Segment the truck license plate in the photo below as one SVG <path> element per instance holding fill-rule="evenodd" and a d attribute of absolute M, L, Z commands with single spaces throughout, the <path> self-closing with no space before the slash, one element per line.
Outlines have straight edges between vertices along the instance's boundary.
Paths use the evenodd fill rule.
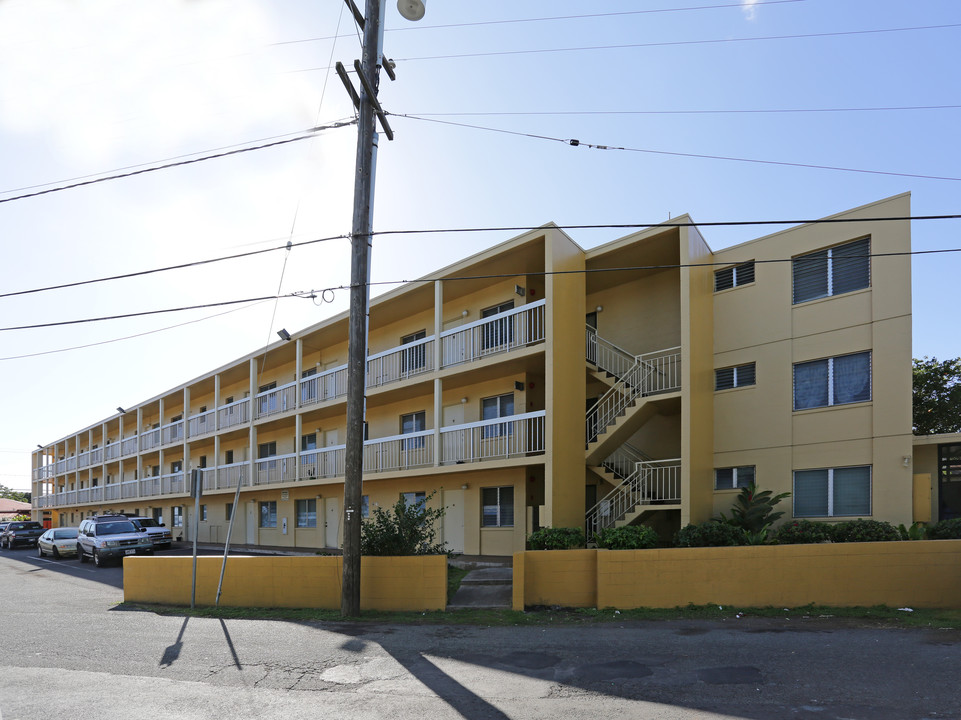
<path fill-rule="evenodd" d="M 136 550 L 134 549 L 126 549 L 125 551 L 125 555 L 131 555 L 136 554 Z"/>

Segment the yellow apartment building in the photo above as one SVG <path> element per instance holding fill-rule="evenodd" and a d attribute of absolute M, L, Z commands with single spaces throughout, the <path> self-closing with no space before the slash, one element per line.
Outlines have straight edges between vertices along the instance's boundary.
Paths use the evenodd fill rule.
<path fill-rule="evenodd" d="M 371 301 L 363 482 L 364 514 L 404 497 L 446 508 L 441 536 L 457 552 L 500 556 L 524 549 L 526 535 L 539 526 L 588 528 L 647 522 L 666 536 L 686 523 L 704 521 L 729 507 L 738 488 L 754 480 L 761 488 L 790 493 L 785 516 L 821 519 L 868 517 L 910 524 L 914 499 L 911 422 L 911 291 L 909 221 L 871 222 L 872 218 L 910 216 L 909 196 L 901 195 L 715 252 L 687 216 L 585 251 L 555 225 L 542 226 Z M 132 512 L 159 518 L 183 540 L 192 539 L 191 470 L 201 469 L 203 488 L 198 540 L 223 544 L 233 514 L 232 543 L 336 549 L 342 543 L 347 335 L 345 312 L 50 443 L 33 453 L 33 517 L 53 525 L 75 525 L 91 513 Z"/>

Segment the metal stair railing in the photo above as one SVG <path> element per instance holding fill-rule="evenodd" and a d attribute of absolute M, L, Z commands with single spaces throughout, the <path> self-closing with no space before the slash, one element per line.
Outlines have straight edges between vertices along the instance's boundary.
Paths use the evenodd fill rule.
<path fill-rule="evenodd" d="M 601 370 L 617 378 L 623 377 L 633 366 L 637 360 L 636 356 L 602 337 L 598 336 L 596 330 L 590 326 L 586 326 L 586 359 L 595 365 Z"/>
<path fill-rule="evenodd" d="M 681 474 L 680 458 L 637 463 L 634 472 L 586 513 L 585 520 L 586 536 L 590 542 L 599 530 L 614 526 L 641 505 L 651 503 L 655 501 L 663 503 L 679 503 L 681 498 L 680 486 Z"/>
<path fill-rule="evenodd" d="M 637 448 L 628 443 L 624 443 L 602 462 L 601 465 L 622 480 L 630 476 L 636 469 L 637 463 L 648 462 L 653 462 L 653 458 Z"/>
<path fill-rule="evenodd" d="M 633 365 L 586 413 L 586 428 L 587 444 L 592 443 L 632 405 L 638 397 L 677 390 L 680 386 L 680 348 L 676 347 L 637 356 Z"/>

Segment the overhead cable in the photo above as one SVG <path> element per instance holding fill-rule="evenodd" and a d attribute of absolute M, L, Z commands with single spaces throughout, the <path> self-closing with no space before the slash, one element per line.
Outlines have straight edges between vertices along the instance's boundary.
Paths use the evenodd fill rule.
<path fill-rule="evenodd" d="M 557 142 L 571 146 L 599 150 L 631 152 L 700 159 L 706 159 L 813 169 L 924 179 L 951 181 L 961 181 L 961 177 L 931 175 L 844 167 L 825 165 L 729 156 L 668 151 L 599 144 L 584 142 L 574 138 L 563 138 L 450 121 L 405 114 L 387 112 L 390 116 L 505 134 Z"/>

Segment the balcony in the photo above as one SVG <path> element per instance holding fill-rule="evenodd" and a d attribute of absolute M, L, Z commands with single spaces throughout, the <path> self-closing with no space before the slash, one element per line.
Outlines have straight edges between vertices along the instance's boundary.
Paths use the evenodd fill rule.
<path fill-rule="evenodd" d="M 347 368 L 346 364 L 302 379 L 301 384 L 301 406 L 307 406 L 347 395 Z"/>
<path fill-rule="evenodd" d="M 371 388 L 408 379 L 434 370 L 434 337 L 430 336 L 369 357 L 367 363 L 366 387 Z"/>
<path fill-rule="evenodd" d="M 246 425 L 250 419 L 249 408 L 250 404 L 249 399 L 243 399 L 229 404 L 218 409 L 217 413 L 218 429 L 225 430 L 241 425 Z"/>
<path fill-rule="evenodd" d="M 440 432 L 440 453 L 437 464 L 446 466 L 526 457 L 545 453 L 545 411 L 528 413 L 443 428 Z M 257 486 L 343 477 L 345 472 L 345 445 L 340 445 L 300 453 L 299 462 L 295 453 L 255 460 L 252 478 L 248 461 L 203 469 L 203 486 L 205 491 Z M 436 449 L 433 429 L 365 441 L 363 455 L 364 473 L 371 474 L 412 470 L 434 466 Z M 36 497 L 36 508 L 63 507 L 81 503 L 114 502 L 127 499 L 186 494 L 188 489 L 185 474 L 180 472 L 162 476 L 155 476 L 88 489 L 83 500 L 78 500 L 78 490 Z M 88 491 L 103 491 L 100 496 Z"/>
<path fill-rule="evenodd" d="M 442 368 L 480 360 L 495 354 L 506 352 L 542 341 L 546 338 L 545 311 L 546 302 L 542 300 L 537 302 L 524 305 L 515 309 L 473 322 L 442 333 L 441 339 Z"/>
<path fill-rule="evenodd" d="M 255 396 L 255 418 L 262 418 L 296 409 L 297 383 L 291 382 L 281 387 L 268 390 Z"/>

